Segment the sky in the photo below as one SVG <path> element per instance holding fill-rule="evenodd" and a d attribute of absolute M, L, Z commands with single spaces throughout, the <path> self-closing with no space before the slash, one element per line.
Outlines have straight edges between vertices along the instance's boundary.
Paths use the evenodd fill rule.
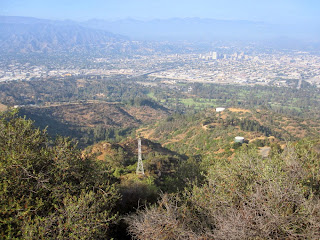
<path fill-rule="evenodd" d="M 0 0 L 0 15 L 11 16 L 23 16 L 59 20 L 64 20 L 68 19 L 72 20 L 83 21 L 94 18 L 112 20 L 131 18 L 143 20 L 158 19 L 195 17 L 230 20 L 239 20 L 260 21 L 270 23 L 288 23 L 292 24 L 299 23 L 320 23 L 320 0 Z"/>

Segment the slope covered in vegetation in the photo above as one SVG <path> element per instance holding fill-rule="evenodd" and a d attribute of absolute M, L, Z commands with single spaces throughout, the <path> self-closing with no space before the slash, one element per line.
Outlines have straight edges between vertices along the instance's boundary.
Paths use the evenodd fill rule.
<path fill-rule="evenodd" d="M 229 157 L 238 146 L 233 143 L 236 136 L 243 136 L 248 144 L 253 144 L 259 147 L 268 146 L 275 146 L 275 144 L 280 144 L 290 140 L 294 141 L 306 137 L 318 137 L 320 132 L 319 121 L 309 119 L 294 117 L 289 117 L 283 114 L 276 113 L 269 110 L 262 110 L 230 108 L 222 112 L 217 113 L 213 108 L 190 114 L 174 115 L 147 127 L 138 129 L 139 134 L 145 137 L 159 142 L 168 148 L 174 151 L 191 156 L 198 155 L 208 158 L 214 158 Z"/>
<path fill-rule="evenodd" d="M 34 128 L 33 122 L 20 117 L 14 112 L 6 112 L 1 115 L 0 130 L 0 210 L 1 238 L 36 239 L 124 239 L 211 239 L 318 239 L 320 235 L 319 228 L 320 214 L 320 156 L 319 123 L 314 119 L 291 117 L 264 109 L 257 110 L 251 109 L 230 108 L 217 114 L 213 108 L 186 114 L 175 114 L 157 122 L 143 126 L 126 138 L 100 142 L 81 151 L 71 142 L 61 137 L 51 140 L 44 131 Z M 137 149 L 137 137 L 142 137 L 142 151 L 145 176 L 136 175 Z M 127 103 L 125 110 L 137 111 L 138 105 L 144 103 L 131 101 Z M 270 153 L 263 156 L 256 150 L 263 146 L 270 147 Z M 234 143 L 234 136 L 244 136 L 246 140 L 243 145 Z M 151 108 L 162 110 L 161 106 L 156 105 Z M 84 108 L 86 104 L 80 104 L 79 108 Z"/>
<path fill-rule="evenodd" d="M 48 133 L 52 136 L 58 135 L 71 136 L 77 139 L 81 144 L 86 146 L 93 143 L 104 140 L 111 140 L 119 138 L 129 133 L 135 128 L 143 124 L 147 124 L 168 116 L 169 110 L 157 104 L 151 100 L 145 99 L 138 99 L 135 101 L 130 101 L 126 104 L 102 102 L 92 102 L 68 104 L 61 104 L 52 106 L 32 107 L 21 107 L 19 114 L 35 121 L 35 124 L 43 129 L 47 128 Z"/>

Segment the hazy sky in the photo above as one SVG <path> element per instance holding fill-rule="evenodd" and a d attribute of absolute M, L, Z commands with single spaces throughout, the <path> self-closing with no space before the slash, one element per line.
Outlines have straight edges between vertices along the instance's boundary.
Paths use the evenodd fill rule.
<path fill-rule="evenodd" d="M 85 20 L 93 18 L 106 19 L 120 19 L 127 18 L 148 19 L 161 18 L 184 17 L 195 17 L 234 20 L 249 20 L 269 22 L 275 23 L 320 22 L 320 0 L 0 0 L 0 15 L 15 16 L 29 16 L 50 19 L 60 19 Z"/>

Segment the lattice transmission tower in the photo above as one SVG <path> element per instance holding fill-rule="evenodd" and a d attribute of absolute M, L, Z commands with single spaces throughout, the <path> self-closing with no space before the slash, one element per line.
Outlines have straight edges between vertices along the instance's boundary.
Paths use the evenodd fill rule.
<path fill-rule="evenodd" d="M 144 171 L 142 159 L 141 154 L 141 140 L 139 137 L 138 142 L 138 162 L 136 172 L 136 174 L 140 175 L 144 175 Z"/>

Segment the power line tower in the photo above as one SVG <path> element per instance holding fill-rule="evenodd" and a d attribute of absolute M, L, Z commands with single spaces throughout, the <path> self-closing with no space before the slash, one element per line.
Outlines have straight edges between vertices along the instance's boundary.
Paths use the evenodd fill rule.
<path fill-rule="evenodd" d="M 136 172 L 137 175 L 144 175 L 144 171 L 142 159 L 141 154 L 141 140 L 139 137 L 138 142 L 138 162 Z"/>

